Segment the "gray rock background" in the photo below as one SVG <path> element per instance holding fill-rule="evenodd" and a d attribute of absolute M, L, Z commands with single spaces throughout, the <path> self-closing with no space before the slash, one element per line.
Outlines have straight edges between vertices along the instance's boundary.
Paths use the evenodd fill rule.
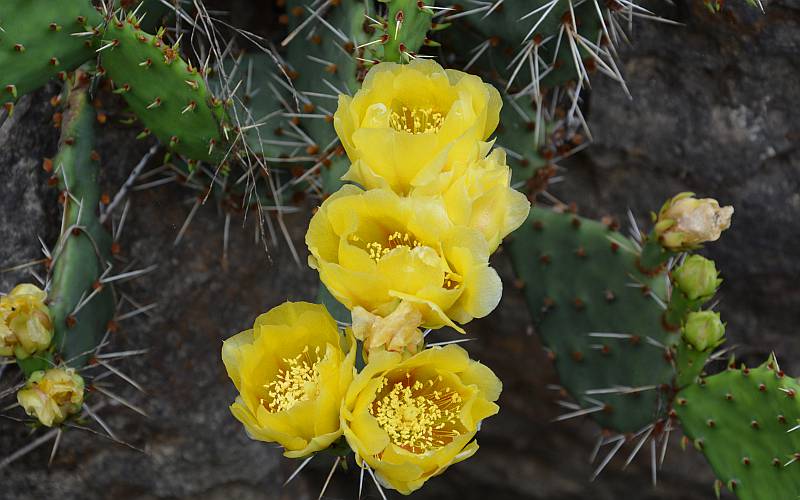
<path fill-rule="evenodd" d="M 800 339 L 795 329 L 800 319 L 800 150 L 800 120 L 793 111 L 800 98 L 800 3 L 796 0 L 771 1 L 765 16 L 732 2 L 719 16 L 710 16 L 698 1 L 678 0 L 675 7 L 662 6 L 658 12 L 686 24 L 682 27 L 637 22 L 634 45 L 621 51 L 625 76 L 635 100 L 629 100 L 613 82 L 596 77 L 588 109 L 595 144 L 567 163 L 566 181 L 552 190 L 560 199 L 577 202 L 583 215 L 624 217 L 627 207 L 643 217 L 673 193 L 689 189 L 737 207 L 733 225 L 720 243 L 707 248 L 724 273 L 722 312 L 741 357 L 755 364 L 774 348 L 787 371 L 800 374 Z M 201 209 L 179 247 L 171 245 L 195 198 L 176 185 L 134 193 L 132 214 L 122 241 L 125 256 L 141 266 L 158 263 L 159 269 L 126 287 L 140 302 L 159 301 L 157 313 L 124 323 L 114 342 L 119 349 L 149 347 L 150 354 L 119 365 L 147 388 L 144 395 L 120 384 L 117 390 L 150 413 L 147 420 L 118 405 L 103 409 L 102 416 L 122 438 L 145 452 L 141 453 L 81 431 L 67 432 L 51 468 L 47 445 L 0 471 L 0 497 L 12 499 L 178 499 L 316 498 L 333 460 L 317 457 L 299 477 L 283 489 L 281 485 L 298 463 L 283 459 L 277 449 L 248 440 L 226 408 L 235 395 L 218 354 L 223 339 L 247 327 L 257 314 L 287 299 L 300 300 L 314 297 L 317 276 L 309 269 L 295 264 L 285 244 L 272 247 L 269 257 L 253 241 L 253 224 L 234 220 L 227 266 L 221 261 L 224 219 L 211 205 Z M 503 255 L 494 258 L 507 286 L 502 305 L 490 317 L 472 324 L 469 351 L 496 371 L 505 384 L 500 415 L 487 421 L 480 435 L 481 452 L 428 484 L 416 497 L 425 498 L 648 499 L 711 499 L 713 476 L 699 453 L 680 451 L 675 436 L 655 489 L 649 484 L 649 462 L 637 459 L 625 472 L 619 456 L 594 483 L 588 458 L 598 430 L 590 421 L 549 424 L 559 412 L 546 385 L 558 381 L 529 326 L 530 320 Z M 50 243 L 56 239 L 60 215 L 40 162 L 54 154 L 58 132 L 51 127 L 50 86 L 34 94 L 0 130 L 0 269 L 39 257 L 37 235 Z M 149 145 L 133 140 L 134 132 L 114 122 L 113 114 L 97 148 L 104 162 L 109 189 L 119 186 Z M 26 429 L 0 418 L 0 458 L 29 442 Z M 359 478 L 352 470 L 335 476 L 325 498 L 355 498 Z M 294 242 L 300 250 L 308 215 L 298 214 L 287 219 Z M 28 276 L 23 271 L 0 274 L 0 289 L 5 290 Z M 237 2 L 237 16 L 246 23 L 252 4 Z M 365 498 L 380 498 L 373 486 L 366 486 Z M 13 370 L 5 371 L 0 386 L 13 380 Z"/>

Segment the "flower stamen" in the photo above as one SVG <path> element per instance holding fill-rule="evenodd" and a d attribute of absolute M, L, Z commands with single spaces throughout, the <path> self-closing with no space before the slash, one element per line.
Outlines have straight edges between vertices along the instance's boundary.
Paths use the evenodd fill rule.
<path fill-rule="evenodd" d="M 308 400 L 316 395 L 319 378 L 319 363 L 320 347 L 316 346 L 315 353 L 316 360 L 312 361 L 308 354 L 308 346 L 306 346 L 302 353 L 293 358 L 282 358 L 284 368 L 279 368 L 278 373 L 271 382 L 263 386 L 267 391 L 270 400 L 261 399 L 261 403 L 271 412 L 287 411 L 300 402 Z"/>
<path fill-rule="evenodd" d="M 450 290 L 456 289 L 462 285 L 463 278 L 459 275 L 455 273 L 450 272 L 446 272 L 444 276 L 443 288 Z"/>
<path fill-rule="evenodd" d="M 432 133 L 438 132 L 442 126 L 444 121 L 444 114 L 431 108 L 410 108 L 405 106 L 401 106 L 399 112 L 393 109 L 390 116 L 390 126 L 396 130 L 413 134 Z"/>
<path fill-rule="evenodd" d="M 402 232 L 396 231 L 389 235 L 385 243 L 375 241 L 364 244 L 364 248 L 368 253 L 371 259 L 377 262 L 392 250 L 399 247 L 404 247 L 413 248 L 423 246 L 414 236 L 407 232 Z M 349 238 L 352 243 L 358 243 L 363 241 L 357 235 L 353 235 Z"/>
<path fill-rule="evenodd" d="M 442 387 L 442 376 L 424 381 L 416 380 L 412 382 L 410 373 L 406 373 L 405 380 L 396 381 L 389 391 L 375 401 L 369 410 L 394 444 L 413 453 L 422 453 L 445 446 L 462 433 L 457 427 L 459 423 L 459 414 L 463 400 L 459 393 L 446 386 Z M 382 380 L 381 391 L 389 386 L 389 381 L 385 376 Z"/>

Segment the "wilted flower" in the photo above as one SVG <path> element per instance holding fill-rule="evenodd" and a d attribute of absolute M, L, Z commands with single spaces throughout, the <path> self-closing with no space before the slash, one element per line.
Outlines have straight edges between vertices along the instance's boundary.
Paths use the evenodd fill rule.
<path fill-rule="evenodd" d="M 447 181 L 456 165 L 478 158 L 487 145 L 481 143 L 491 135 L 497 126 L 502 102 L 499 92 L 476 76 L 453 70 L 445 70 L 434 61 L 419 59 L 408 64 L 382 63 L 375 66 L 368 73 L 360 90 L 352 98 L 341 94 L 334 120 L 336 131 L 353 165 L 344 177 L 368 189 L 387 188 L 406 195 L 414 187 Z"/>
<path fill-rule="evenodd" d="M 718 276 L 718 272 L 713 261 L 696 254 L 687 258 L 682 265 L 672 272 L 672 276 L 677 286 L 690 300 L 707 299 L 713 296 L 722 281 Z"/>
<path fill-rule="evenodd" d="M 52 368 L 45 371 L 34 372 L 29 378 L 24 388 L 17 393 L 18 402 L 28 415 L 36 418 L 45 426 L 49 427 L 62 422 L 69 416 L 79 412 L 83 403 L 84 393 L 84 379 L 71 368 Z"/>
<path fill-rule="evenodd" d="M 710 348 L 715 348 L 723 342 L 725 331 L 725 326 L 721 321 L 719 313 L 711 311 L 690 312 L 683 327 L 683 336 L 687 343 L 693 347 L 698 351 L 704 351 Z"/>
<path fill-rule="evenodd" d="M 222 357 L 228 373 L 239 393 L 231 408 L 233 415 L 241 422 L 252 439 L 278 443 L 284 447 L 286 456 L 292 458 L 302 457 L 327 448 L 342 435 L 339 417 L 340 403 L 353 377 L 356 351 L 354 339 L 349 331 L 346 337 L 340 335 L 336 322 L 322 305 L 303 302 L 287 302 L 256 318 L 253 329 L 239 333 L 223 342 Z"/>
<path fill-rule="evenodd" d="M 365 351 L 369 353 L 376 349 L 382 348 L 388 351 L 416 353 L 423 343 L 423 335 L 419 328 L 423 318 L 420 311 L 408 302 L 403 301 L 396 309 L 385 317 L 378 316 L 369 312 L 360 306 L 356 306 L 352 311 L 353 331 L 356 338 L 364 342 Z"/>
<path fill-rule="evenodd" d="M 376 352 L 348 390 L 342 409 L 342 423 L 346 440 L 355 453 L 358 465 L 363 467 L 364 463 L 374 470 L 381 483 L 405 495 L 418 489 L 430 478 L 441 473 L 451 465 L 472 456 L 479 448 L 474 438 L 482 420 L 497 413 L 500 408 L 495 404 L 503 385 L 489 368 L 469 358 L 465 350 L 453 344 L 426 349 L 403 361 L 400 353 Z"/>
<path fill-rule="evenodd" d="M 403 301 L 413 304 L 422 313 L 422 327 L 439 328 L 445 325 L 460 329 L 456 323 L 466 323 L 474 318 L 485 316 L 498 305 L 502 291 L 502 284 L 496 272 L 488 266 L 489 249 L 485 239 L 476 229 L 455 225 L 449 220 L 441 197 L 419 198 L 403 198 L 392 192 L 380 189 L 365 191 L 348 184 L 324 202 L 312 219 L 306 237 L 306 242 L 310 252 L 309 265 L 319 271 L 321 280 L 337 300 L 351 311 L 358 305 L 374 315 L 387 316 Z"/>
<path fill-rule="evenodd" d="M 43 303 L 47 296 L 46 292 L 31 284 L 19 284 L 8 295 L 0 298 L 0 355 L 7 356 L 14 355 L 21 360 L 37 352 L 47 349 L 52 341 L 53 329 L 49 308 Z"/>
<path fill-rule="evenodd" d="M 699 199 L 694 198 L 692 193 L 685 192 L 677 195 L 665 203 L 658 215 L 655 230 L 663 247 L 671 250 L 680 251 L 695 248 L 705 242 L 716 241 L 724 230 L 729 227 L 734 209 L 730 206 L 721 207 L 717 201 L 711 198 Z"/>

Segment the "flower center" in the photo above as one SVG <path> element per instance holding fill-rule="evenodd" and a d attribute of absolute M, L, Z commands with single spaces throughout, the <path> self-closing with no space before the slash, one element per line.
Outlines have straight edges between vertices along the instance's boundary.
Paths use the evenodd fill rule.
<path fill-rule="evenodd" d="M 381 391 L 385 394 L 373 403 L 369 410 L 379 424 L 388 434 L 393 443 L 413 453 L 421 453 L 444 446 L 462 433 L 455 427 L 459 425 L 458 415 L 463 401 L 461 395 L 446 386 L 442 387 L 442 376 L 424 381 L 411 381 L 411 375 L 407 372 L 406 379 L 394 383 L 389 391 Z M 390 385 L 385 376 L 382 381 L 382 390 Z"/>
<path fill-rule="evenodd" d="M 444 114 L 430 107 L 426 108 L 410 108 L 406 106 L 400 106 L 399 109 L 393 109 L 390 116 L 390 123 L 391 127 L 398 131 L 402 131 L 414 134 L 437 132 L 442 127 L 444 120 Z"/>
<path fill-rule="evenodd" d="M 407 232 L 403 232 L 395 231 L 386 238 L 385 242 L 373 241 L 365 242 L 357 235 L 351 235 L 349 239 L 352 243 L 363 244 L 363 248 L 367 251 L 371 259 L 377 262 L 384 256 L 392 250 L 399 247 L 406 247 L 411 248 L 423 246 L 414 236 Z"/>
<path fill-rule="evenodd" d="M 462 283 L 463 278 L 459 275 L 455 273 L 450 272 L 446 272 L 444 278 L 443 284 L 443 288 L 450 290 L 458 288 Z"/>
<path fill-rule="evenodd" d="M 316 361 L 312 361 L 308 353 L 308 346 L 306 346 L 302 353 L 293 358 L 282 358 L 283 367 L 279 368 L 278 373 L 271 382 L 263 386 L 267 391 L 269 402 L 262 398 L 261 403 L 271 412 L 279 412 L 289 410 L 299 402 L 307 400 L 316 395 L 319 376 L 319 368 L 318 370 L 320 347 L 315 348 Z"/>

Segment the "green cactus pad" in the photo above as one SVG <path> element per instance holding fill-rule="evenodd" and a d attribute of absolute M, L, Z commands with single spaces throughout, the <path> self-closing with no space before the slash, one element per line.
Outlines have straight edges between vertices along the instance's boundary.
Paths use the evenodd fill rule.
<path fill-rule="evenodd" d="M 357 56 L 370 61 L 376 59 L 377 52 L 370 51 L 371 46 L 358 50 L 358 46 L 377 38 L 377 31 L 368 25 L 363 2 L 355 0 L 342 0 L 336 5 L 332 4 L 319 13 L 328 24 L 338 30 L 338 35 L 320 21 L 313 21 L 303 29 L 287 47 L 286 60 L 289 66 L 288 71 L 296 94 L 288 97 L 300 101 L 300 108 L 294 120 L 314 142 L 309 151 L 314 163 L 321 162 L 322 192 L 333 193 L 343 184 L 340 178 L 347 170 L 349 163 L 342 149 L 336 146 L 337 137 L 333 125 L 333 115 L 337 106 L 336 100 L 317 95 L 352 94 L 360 88 L 360 80 L 367 71 L 363 61 L 358 61 Z M 311 14 L 308 10 L 306 0 L 287 0 L 290 33 L 304 23 Z"/>
<path fill-rule="evenodd" d="M 166 26 L 166 22 L 174 20 L 175 14 L 175 10 L 160 0 L 120 0 L 115 3 L 115 6 L 120 6 L 127 12 L 134 13 L 135 11 L 138 18 L 145 17 L 140 22 L 141 28 L 145 31 L 152 33 L 156 32 L 160 26 Z"/>
<path fill-rule="evenodd" d="M 0 104 L 13 102 L 19 97 L 40 87 L 51 78 L 58 76 L 66 77 L 66 73 L 95 57 L 94 36 L 77 34 L 91 32 L 103 21 L 89 0 L 4 0 L 0 5 L 0 90 Z"/>
<path fill-rule="evenodd" d="M 677 394 L 675 408 L 685 433 L 706 457 L 723 485 L 734 492 L 741 500 L 772 499 L 800 499 L 800 427 L 800 383 L 779 370 L 777 362 L 772 357 L 758 368 L 732 368 L 704 379 L 698 384 L 691 385 Z"/>
<path fill-rule="evenodd" d="M 527 221 L 506 244 L 539 333 L 550 350 L 563 385 L 584 409 L 596 408 L 592 415 L 600 424 L 620 432 L 634 432 L 666 415 L 674 372 L 666 347 L 675 345 L 679 333 L 666 330 L 661 321 L 663 310 L 653 295 L 663 302 L 666 292 L 666 275 L 646 276 L 639 271 L 633 242 L 603 224 L 567 213 L 557 213 L 548 209 L 534 208 Z"/>
<path fill-rule="evenodd" d="M 238 119 L 243 127 L 248 127 L 244 134 L 245 139 L 252 152 L 268 157 L 291 156 L 300 154 L 296 146 L 280 145 L 294 140 L 284 136 L 282 130 L 286 119 L 281 115 L 286 112 L 284 106 L 287 96 L 277 90 L 280 85 L 275 81 L 282 78 L 273 59 L 262 53 L 246 53 L 237 58 L 236 64 L 226 68 L 230 77 L 237 81 L 242 81 L 237 94 L 236 107 L 231 118 Z M 211 85 L 214 91 L 218 91 L 219 82 L 215 81 Z"/>
<path fill-rule="evenodd" d="M 434 4 L 433 0 L 418 1 L 414 0 L 380 0 L 387 4 L 388 11 L 386 18 L 386 28 L 383 33 L 386 40 L 383 44 L 383 56 L 379 59 L 390 62 L 408 62 L 419 50 L 426 41 L 428 33 L 432 27 L 433 10 L 425 8 Z"/>
<path fill-rule="evenodd" d="M 234 133 L 227 122 L 226 111 L 222 101 L 212 96 L 200 71 L 183 60 L 177 48 L 169 46 L 158 36 L 149 35 L 140 29 L 132 17 L 122 21 L 114 19 L 103 34 L 101 44 L 101 63 L 110 78 L 149 132 L 176 152 L 194 160 L 217 163 L 226 158 Z"/>
<path fill-rule="evenodd" d="M 493 66 L 505 84 L 513 80 L 512 88 L 522 89 L 532 83 L 531 66 L 536 60 L 533 54 L 537 54 L 541 87 L 551 87 L 578 80 L 578 69 L 573 53 L 573 47 L 564 31 L 577 24 L 577 32 L 588 47 L 598 43 L 603 29 L 594 2 L 572 3 L 572 11 L 577 22 L 573 24 L 569 0 L 559 0 L 552 4 L 549 0 L 533 0 L 528 2 L 503 2 L 493 9 L 486 3 L 486 10 L 468 6 L 459 7 L 460 2 L 443 2 L 447 5 L 463 11 L 474 10 L 473 14 L 453 19 L 451 34 L 461 40 L 471 40 L 470 47 L 483 42 L 489 43 L 488 51 L 478 58 L 479 64 L 489 64 Z M 581 55 L 581 60 L 589 72 L 594 66 L 586 60 L 593 58 L 582 44 L 577 43 L 573 46 Z M 603 5 L 603 13 L 608 9 Z"/>
<path fill-rule="evenodd" d="M 97 211 L 101 196 L 98 180 L 100 167 L 96 155 L 93 151 L 95 114 L 84 88 L 70 90 L 67 107 L 62 126 L 62 133 L 58 155 L 52 160 L 64 201 L 64 217 L 63 232 L 53 252 L 52 282 L 48 297 L 55 330 L 53 345 L 57 353 L 69 366 L 82 367 L 90 358 L 90 352 L 98 346 L 115 313 L 115 298 L 110 285 L 100 285 L 99 280 L 110 264 L 112 237 L 99 222 Z M 75 313 L 76 306 L 87 299 L 84 305 Z"/>
<path fill-rule="evenodd" d="M 549 162 L 541 155 L 536 138 L 536 113 L 527 105 L 527 109 L 516 102 L 512 103 L 510 96 L 505 96 L 500 120 L 500 124 L 496 134 L 496 145 L 507 150 L 509 164 L 512 168 L 512 182 L 516 184 L 532 178 L 539 169 L 546 166 Z M 517 100 L 524 103 L 525 98 Z"/>

